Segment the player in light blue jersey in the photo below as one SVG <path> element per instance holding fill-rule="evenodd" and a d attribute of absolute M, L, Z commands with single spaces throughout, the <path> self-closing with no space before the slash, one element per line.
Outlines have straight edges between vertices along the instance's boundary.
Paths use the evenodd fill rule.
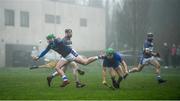
<path fill-rule="evenodd" d="M 140 72 L 143 68 L 144 66 L 149 65 L 153 65 L 155 68 L 155 72 L 157 76 L 157 79 L 158 83 L 163 83 L 167 81 L 165 80 L 163 80 L 160 75 L 160 64 L 155 57 L 160 57 L 159 53 L 155 52 L 154 53 L 153 40 L 153 35 L 152 33 L 148 33 L 147 35 L 147 39 L 145 40 L 143 49 L 143 53 L 140 60 L 138 67 L 135 67 L 129 70 L 130 73 L 135 72 Z"/>

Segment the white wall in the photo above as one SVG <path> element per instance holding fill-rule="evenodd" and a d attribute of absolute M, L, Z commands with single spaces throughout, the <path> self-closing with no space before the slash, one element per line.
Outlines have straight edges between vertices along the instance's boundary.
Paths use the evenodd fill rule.
<path fill-rule="evenodd" d="M 74 5 L 70 5 L 62 3 L 58 3 L 45 1 L 43 3 L 43 14 L 56 14 L 61 16 L 61 24 L 57 24 L 53 26 L 50 24 L 44 23 L 44 27 L 43 29 L 44 33 L 50 32 L 49 33 L 53 32 L 57 32 L 57 34 L 62 33 L 64 33 L 64 29 L 69 28 L 71 28 L 73 31 L 73 39 L 72 37 L 73 44 L 73 48 L 75 48 L 77 50 L 84 51 L 101 50 L 105 48 L 105 12 L 103 9 L 97 8 L 87 7 Z M 86 18 L 87 20 L 87 27 L 80 27 L 80 18 Z M 57 8 L 56 9 L 56 10 L 53 9 Z M 56 29 L 56 31 L 53 30 Z"/>
<path fill-rule="evenodd" d="M 64 29 L 69 28 L 73 29 L 73 39 L 72 37 L 73 44 L 73 48 L 78 51 L 95 51 L 105 49 L 106 38 L 105 37 L 105 13 L 104 9 L 81 6 L 69 4 L 61 3 L 56 3 L 49 0 L 0 0 L 0 44 L 2 39 L 4 40 L 4 44 L 8 43 L 9 44 L 21 44 L 34 45 L 38 44 L 39 40 L 42 40 L 42 45 L 44 48 L 47 44 L 45 37 L 50 33 L 55 33 L 55 35 L 60 36 L 64 35 Z M 15 26 L 5 26 L 4 23 L 5 19 L 4 18 L 4 9 L 11 9 L 15 11 Z M 28 28 L 20 26 L 20 11 L 25 11 L 29 12 L 29 21 L 30 26 Z M 53 24 L 45 23 L 45 14 L 59 15 L 61 18 L 61 23 L 59 24 Z M 80 27 L 80 18 L 86 18 L 87 20 L 87 27 Z M 2 61 L 6 61 L 4 57 Z M 5 50 L 3 47 L 0 49 Z"/>
<path fill-rule="evenodd" d="M 4 43 L 0 43 L 0 67 L 4 67 L 5 65 L 5 58 L 6 60 L 5 55 L 5 44 Z"/>
<path fill-rule="evenodd" d="M 35 44 L 36 41 L 34 40 L 38 40 L 40 37 L 42 33 L 41 25 L 42 23 L 41 18 L 42 20 L 41 11 L 41 3 L 39 1 L 35 0 L 0 0 L 0 6 L 1 10 L 0 14 L 2 19 L 0 19 L 0 22 L 2 22 L 0 31 L 1 37 L 2 38 L 4 39 L 6 43 L 21 44 Z M 5 26 L 4 23 L 5 19 L 4 18 L 4 9 L 11 9 L 15 11 L 15 26 Z M 20 26 L 20 11 L 28 11 L 30 16 L 30 23 L 29 21 L 30 26 L 29 28 L 23 27 Z"/>

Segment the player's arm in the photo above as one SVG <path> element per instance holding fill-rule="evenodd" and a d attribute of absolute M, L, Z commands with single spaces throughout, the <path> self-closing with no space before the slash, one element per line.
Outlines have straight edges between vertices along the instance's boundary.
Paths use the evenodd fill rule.
<path fill-rule="evenodd" d="M 159 52 L 151 52 L 152 56 L 159 57 L 160 57 L 160 56 Z"/>
<path fill-rule="evenodd" d="M 47 54 L 47 53 L 50 49 L 50 46 L 49 46 L 37 57 L 32 58 L 36 61 L 40 59 L 42 57 Z"/>
<path fill-rule="evenodd" d="M 106 84 L 107 83 L 106 80 L 106 67 L 103 66 L 102 73 L 102 84 Z"/>

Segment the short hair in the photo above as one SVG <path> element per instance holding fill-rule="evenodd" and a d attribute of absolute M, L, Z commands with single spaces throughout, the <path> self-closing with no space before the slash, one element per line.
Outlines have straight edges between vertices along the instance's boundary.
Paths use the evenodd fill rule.
<path fill-rule="evenodd" d="M 65 29 L 65 33 L 72 33 L 72 29 Z"/>

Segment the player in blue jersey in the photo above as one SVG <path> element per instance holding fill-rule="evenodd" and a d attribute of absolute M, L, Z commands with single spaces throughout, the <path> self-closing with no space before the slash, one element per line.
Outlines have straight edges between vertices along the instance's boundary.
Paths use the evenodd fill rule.
<path fill-rule="evenodd" d="M 75 51 L 71 48 L 65 45 L 62 39 L 58 38 L 54 38 L 56 37 L 52 34 L 51 34 L 46 37 L 48 44 L 47 48 L 37 57 L 32 58 L 36 61 L 40 59 L 42 57 L 51 49 L 55 51 L 61 55 L 62 57 L 56 65 L 56 67 L 55 68 L 58 73 L 62 77 L 63 81 L 63 83 L 59 86 L 64 87 L 70 83 L 64 72 L 62 67 L 70 62 L 74 61 L 80 64 L 85 65 L 86 65 L 98 59 L 98 56 L 90 57 L 89 58 L 83 57 L 80 55 Z"/>
<path fill-rule="evenodd" d="M 144 66 L 149 65 L 153 65 L 155 68 L 155 72 L 157 76 L 157 79 L 158 83 L 163 83 L 167 81 L 165 80 L 163 80 L 160 75 L 160 64 L 157 60 L 156 57 L 160 57 L 159 53 L 155 52 L 154 53 L 153 40 L 153 35 L 152 33 L 148 33 L 147 36 L 147 38 L 144 43 L 143 52 L 142 56 L 139 63 L 138 67 L 135 67 L 129 70 L 130 73 L 135 72 L 140 72 L 143 68 Z"/>
<path fill-rule="evenodd" d="M 101 82 L 104 84 L 106 84 L 106 70 L 108 67 L 109 71 L 109 72 L 111 76 L 112 83 L 115 88 L 119 88 L 120 83 L 123 78 L 127 78 L 126 77 L 128 74 L 128 70 L 126 62 L 123 60 L 119 53 L 114 51 L 114 49 L 110 48 L 109 47 L 106 51 L 106 54 L 101 56 L 100 59 L 103 59 L 103 63 L 102 76 L 103 81 Z M 115 72 L 117 73 L 119 77 L 118 80 L 115 80 Z M 124 69 L 125 67 L 125 74 L 122 70 L 121 65 Z"/>
<path fill-rule="evenodd" d="M 76 87 L 79 88 L 81 88 L 85 86 L 85 84 L 81 83 L 78 77 L 77 71 L 80 75 L 83 75 L 85 72 L 80 69 L 79 68 L 76 62 L 72 61 L 73 62 L 70 62 L 66 65 L 62 68 L 64 68 L 64 73 L 67 67 L 72 67 L 73 69 L 73 74 L 76 82 L 74 83 L 76 83 Z M 72 40 L 71 42 L 72 34 L 72 30 L 70 29 L 65 29 L 65 35 L 63 39 L 62 40 L 65 45 L 71 48 L 72 48 Z M 57 75 L 58 75 L 58 72 L 57 71 L 51 74 L 51 75 L 47 77 L 48 84 L 50 87 L 52 79 Z"/>

